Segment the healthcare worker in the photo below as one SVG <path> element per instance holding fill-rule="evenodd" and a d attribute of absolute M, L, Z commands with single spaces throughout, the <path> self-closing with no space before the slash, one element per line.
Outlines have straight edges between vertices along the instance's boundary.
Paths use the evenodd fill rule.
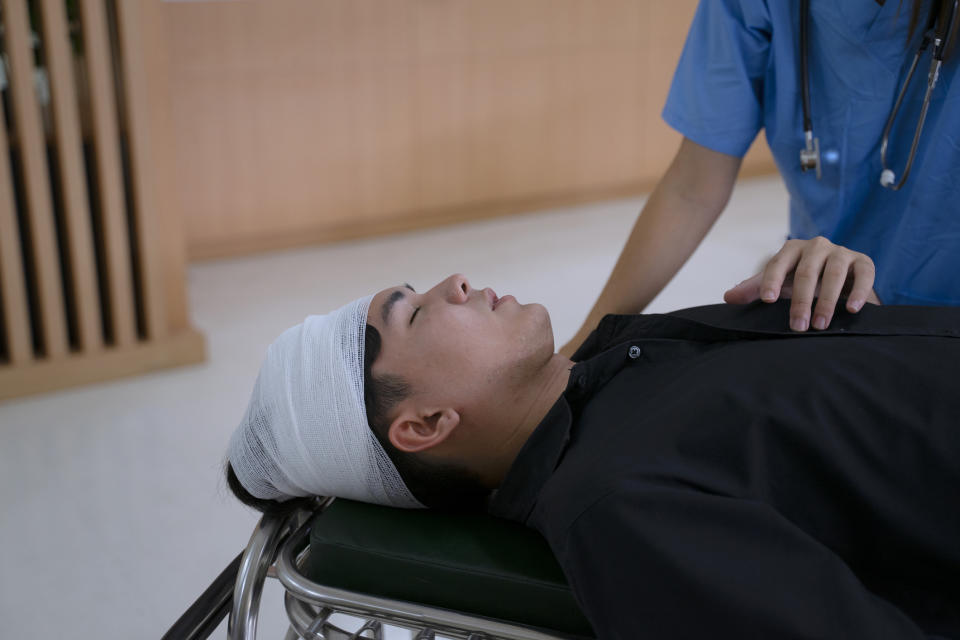
<path fill-rule="evenodd" d="M 790 239 L 763 271 L 724 294 L 726 302 L 772 301 L 789 293 L 785 286 L 792 284 L 791 327 L 799 331 L 827 328 L 842 293 L 848 293 L 846 308 L 854 313 L 867 301 L 889 304 L 960 305 L 960 83 L 954 83 L 959 55 L 950 55 L 958 20 L 955 0 L 700 0 L 662 115 L 684 137 L 676 156 L 648 200 L 605 287 L 580 331 L 562 350 L 571 353 L 606 313 L 638 313 L 654 298 L 691 255 L 726 206 L 743 157 L 762 127 L 790 196 Z M 940 35 L 944 47 L 928 41 L 905 88 L 912 62 L 928 34 Z M 926 96 L 933 55 L 945 56 L 932 90 Z M 903 87 L 902 103 L 894 109 Z"/>

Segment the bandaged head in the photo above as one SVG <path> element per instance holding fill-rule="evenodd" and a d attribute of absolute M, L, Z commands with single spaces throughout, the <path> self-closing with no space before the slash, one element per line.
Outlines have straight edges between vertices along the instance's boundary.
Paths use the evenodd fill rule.
<path fill-rule="evenodd" d="M 392 462 L 368 425 L 364 400 L 364 355 L 366 319 L 372 297 L 368 295 L 324 316 L 310 316 L 301 324 L 287 330 L 270 346 L 259 373 L 245 416 L 230 440 L 228 458 L 240 483 L 253 497 L 282 501 L 299 496 L 333 496 L 398 507 L 423 507 L 410 493 Z"/>

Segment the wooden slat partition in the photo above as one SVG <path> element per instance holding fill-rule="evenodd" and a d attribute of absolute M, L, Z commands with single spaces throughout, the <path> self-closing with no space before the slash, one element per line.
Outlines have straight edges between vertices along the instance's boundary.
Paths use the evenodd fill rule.
<path fill-rule="evenodd" d="M 19 239 L 20 235 L 18 222 L 16 216 L 13 176 L 9 164 L 8 143 L 5 126 L 0 126 L 0 295 L 3 301 L 4 322 L 7 332 L 7 348 L 10 360 L 15 365 L 25 364 L 31 359 L 32 353 L 26 292 Z M 6 120 L 2 101 L 0 101 L 0 124 Z"/>
<path fill-rule="evenodd" d="M 130 161 L 133 178 L 134 206 L 140 260 L 142 301 L 146 334 L 151 339 L 162 339 L 167 333 L 164 303 L 156 241 L 158 234 L 154 225 L 157 220 L 157 213 L 153 208 L 156 195 L 153 191 L 155 170 L 152 160 L 153 156 L 152 141 L 144 132 L 148 125 L 145 121 L 149 106 L 147 100 L 146 73 L 126 73 L 125 80 L 126 125 L 133 136 L 137 136 L 137 144 L 132 145 Z M 120 31 L 120 44 L 126 69 L 146 70 L 147 66 L 141 46 L 145 37 L 142 31 L 141 2 L 117 0 L 116 4 Z"/>
<path fill-rule="evenodd" d="M 184 283 L 185 249 L 177 212 L 165 204 L 169 135 L 164 118 L 165 50 L 157 45 L 156 0 L 84 0 L 78 4 L 80 41 L 73 43 L 64 0 L 39 0 L 39 24 L 30 24 L 27 0 L 0 0 L 4 30 L 4 45 L 12 70 L 8 94 L 14 128 L 8 135 L 0 102 L 0 290 L 2 298 L 0 400 L 203 360 L 204 338 L 188 325 Z M 32 39 L 40 40 L 39 68 L 35 62 Z"/>
<path fill-rule="evenodd" d="M 99 292 L 97 286 L 87 189 L 79 123 L 78 103 L 71 50 L 63 0 L 41 0 L 41 10 L 47 67 L 50 79 L 53 120 L 64 212 L 67 250 L 69 257 L 69 274 L 74 293 L 71 299 L 74 306 L 73 315 L 76 319 L 80 350 L 87 353 L 98 351 L 103 345 Z"/>
<path fill-rule="evenodd" d="M 124 347 L 133 344 L 136 338 L 135 314 L 128 231 L 125 209 L 116 102 L 106 14 L 103 0 L 85 0 L 80 3 L 82 31 L 84 39 L 91 105 L 93 137 L 97 184 L 100 201 L 100 222 L 102 230 L 102 248 L 107 280 L 110 320 L 115 345 Z"/>
<path fill-rule="evenodd" d="M 16 124 L 17 142 L 24 179 L 25 202 L 27 207 L 37 291 L 35 297 L 44 353 L 51 358 L 59 358 L 66 355 L 68 348 L 68 334 L 60 271 L 58 267 L 58 250 L 46 157 L 46 143 L 34 86 L 32 51 L 29 33 L 29 21 L 26 0 L 2 0 L 7 52 L 10 61 L 13 115 Z"/>

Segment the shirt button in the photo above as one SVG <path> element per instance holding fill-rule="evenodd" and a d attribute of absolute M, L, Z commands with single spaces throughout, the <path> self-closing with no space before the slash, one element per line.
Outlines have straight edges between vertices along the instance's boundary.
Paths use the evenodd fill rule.
<path fill-rule="evenodd" d="M 629 348 L 628 354 L 631 359 L 636 359 L 640 357 L 642 353 L 640 347 L 634 345 Z"/>
<path fill-rule="evenodd" d="M 578 387 L 582 389 L 586 388 L 587 384 L 587 379 L 586 375 L 580 375 L 577 379 L 576 383 Z"/>

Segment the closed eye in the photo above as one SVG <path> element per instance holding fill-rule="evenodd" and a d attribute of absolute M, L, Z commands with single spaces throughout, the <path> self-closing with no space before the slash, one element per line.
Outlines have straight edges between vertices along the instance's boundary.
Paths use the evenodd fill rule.
<path fill-rule="evenodd" d="M 421 307 L 417 306 L 411 316 L 410 321 L 410 325 L 412 325 L 414 319 L 419 311 Z"/>

